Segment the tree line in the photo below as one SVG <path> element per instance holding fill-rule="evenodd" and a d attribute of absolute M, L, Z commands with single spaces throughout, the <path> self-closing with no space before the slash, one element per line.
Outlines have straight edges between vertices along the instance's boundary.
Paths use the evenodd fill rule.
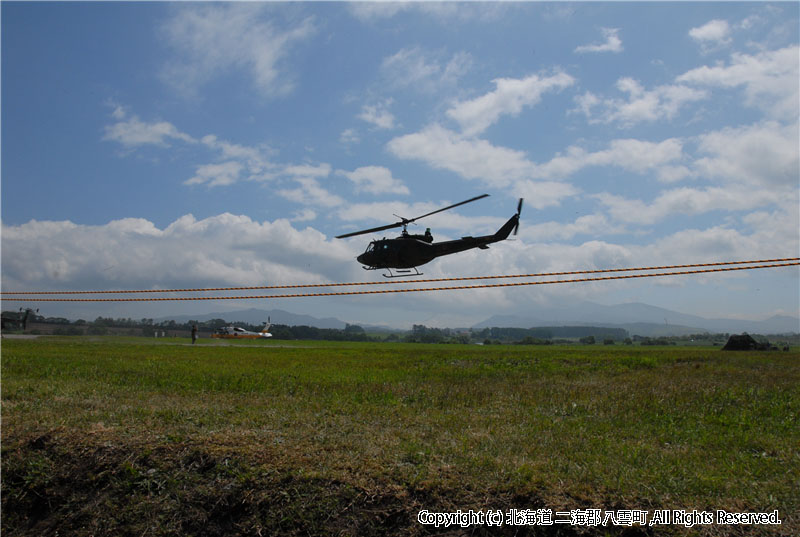
<path fill-rule="evenodd" d="M 421 324 L 415 324 L 410 331 L 382 332 L 369 332 L 359 325 L 347 324 L 344 329 L 322 328 L 302 325 L 296 326 L 274 324 L 269 328 L 274 340 L 292 340 L 362 341 L 455 344 L 516 344 L 523 345 L 582 344 L 671 345 L 700 344 L 723 345 L 730 334 L 701 333 L 682 336 L 654 337 L 630 336 L 626 329 L 594 326 L 565 326 L 524 328 L 496 327 L 477 329 L 459 329 L 427 327 Z M 28 333 L 48 333 L 58 335 L 123 335 L 151 337 L 156 336 L 188 336 L 195 324 L 201 335 L 213 333 L 217 329 L 233 324 L 250 331 L 260 331 L 264 325 L 229 321 L 219 318 L 202 321 L 189 320 L 185 321 L 123 318 L 99 317 L 91 321 L 80 319 L 73 321 L 60 317 L 46 317 L 32 312 L 28 321 Z M 792 345 L 800 344 L 800 335 L 783 335 L 782 338 Z"/>

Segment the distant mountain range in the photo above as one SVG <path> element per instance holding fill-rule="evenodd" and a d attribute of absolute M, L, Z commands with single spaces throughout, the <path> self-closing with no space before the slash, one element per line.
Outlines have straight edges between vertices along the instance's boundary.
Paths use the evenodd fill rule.
<path fill-rule="evenodd" d="M 737 333 L 746 332 L 760 334 L 770 334 L 800 332 L 800 318 L 788 316 L 774 316 L 764 320 L 710 319 L 640 303 L 631 303 L 609 306 L 588 302 L 582 302 L 572 305 L 549 308 L 535 307 L 526 312 L 509 315 L 495 315 L 474 326 L 474 328 L 497 327 L 520 327 L 577 325 L 604 326 L 626 329 L 631 335 L 650 336 L 684 335 L 701 332 L 724 333 Z"/>
<path fill-rule="evenodd" d="M 721 333 L 735 333 L 772 334 L 800 332 L 800 318 L 777 315 L 764 320 L 708 319 L 640 303 L 631 303 L 608 306 L 589 302 L 580 302 L 575 304 L 556 307 L 535 306 L 524 312 L 493 316 L 471 327 L 477 329 L 499 327 L 525 328 L 555 326 L 601 326 L 613 328 L 624 328 L 629 334 L 649 337 L 678 336 L 704 332 Z M 191 320 L 204 321 L 215 319 L 224 319 L 232 323 L 260 324 L 271 318 L 272 322 L 291 326 L 305 325 L 321 328 L 344 329 L 347 323 L 336 318 L 318 318 L 308 315 L 296 314 L 277 309 L 266 310 L 252 308 L 229 312 L 215 312 L 202 315 L 169 316 L 155 320 L 160 321 L 172 319 L 179 322 L 186 322 Z M 392 330 L 384 326 L 371 327 L 361 324 L 367 329 Z"/>

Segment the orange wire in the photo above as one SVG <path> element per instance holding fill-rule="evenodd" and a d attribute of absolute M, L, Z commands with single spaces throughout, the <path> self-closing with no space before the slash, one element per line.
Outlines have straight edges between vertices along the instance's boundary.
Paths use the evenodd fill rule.
<path fill-rule="evenodd" d="M 414 283 L 430 283 L 452 281 L 464 281 L 523 278 L 621 272 L 638 272 L 643 271 L 715 266 L 800 261 L 800 258 L 776 259 L 705 263 L 629 268 L 604 269 L 525 274 L 463 277 L 427 279 L 377 281 L 371 282 L 331 283 L 285 285 L 236 287 L 198 288 L 135 290 L 102 290 L 80 291 L 2 291 L 2 295 L 56 295 L 99 294 L 125 294 L 199 292 L 245 290 L 276 289 L 292 289 L 303 288 L 357 286 L 382 285 Z"/>
<path fill-rule="evenodd" d="M 672 272 L 626 275 L 560 280 L 488 284 L 466 286 L 398 289 L 387 289 L 367 291 L 355 291 L 320 293 L 271 295 L 210 297 L 174 297 L 160 298 L 156 297 L 138 298 L 12 298 L 3 299 L 10 301 L 74 302 L 135 302 L 158 301 L 190 301 L 213 300 L 239 300 L 339 296 L 438 291 L 475 289 L 571 283 L 668 276 L 734 271 L 795 266 L 800 265 L 800 262 L 795 261 L 790 263 L 770 264 L 751 266 L 742 266 Z M 629 269 L 613 269 L 617 270 L 631 270 Z"/>

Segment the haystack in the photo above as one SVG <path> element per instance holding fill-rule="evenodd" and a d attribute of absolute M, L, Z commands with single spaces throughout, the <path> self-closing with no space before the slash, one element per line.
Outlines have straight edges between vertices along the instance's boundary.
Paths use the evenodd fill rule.
<path fill-rule="evenodd" d="M 758 342 L 751 336 L 745 333 L 740 335 L 731 335 L 722 350 L 738 350 L 742 351 L 755 350 L 769 350 L 769 344 L 763 344 Z"/>

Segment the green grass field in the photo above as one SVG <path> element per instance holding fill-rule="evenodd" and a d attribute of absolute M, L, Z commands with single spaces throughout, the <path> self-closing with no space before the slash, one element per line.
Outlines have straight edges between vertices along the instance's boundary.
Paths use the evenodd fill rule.
<path fill-rule="evenodd" d="M 417 522 L 417 512 L 500 509 L 665 509 L 779 512 L 782 525 L 619 527 L 471 527 L 478 534 L 607 534 L 795 535 L 800 533 L 800 352 L 723 352 L 715 348 L 603 346 L 480 346 L 256 341 L 234 346 L 179 340 L 45 337 L 31 340 L 2 340 L 2 528 L 4 535 L 272 535 L 425 535 L 436 531 Z"/>

